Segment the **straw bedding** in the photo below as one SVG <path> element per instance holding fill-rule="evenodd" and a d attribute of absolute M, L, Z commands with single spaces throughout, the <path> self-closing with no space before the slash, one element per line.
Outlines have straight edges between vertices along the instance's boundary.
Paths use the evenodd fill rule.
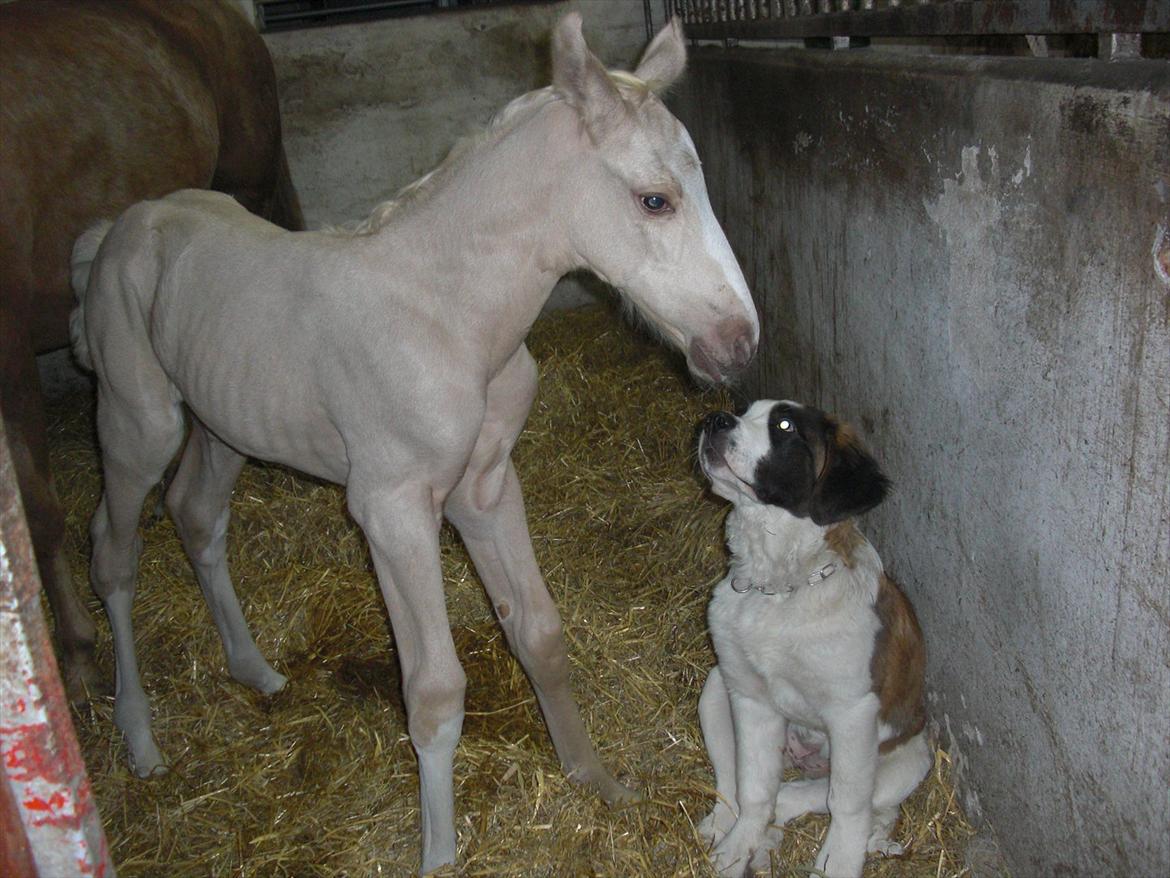
<path fill-rule="evenodd" d="M 722 394 L 695 390 L 676 357 L 620 322 L 610 308 L 593 308 L 541 320 L 529 340 L 542 372 L 541 392 L 516 450 L 537 557 L 565 621 L 575 692 L 602 759 L 618 777 L 642 791 L 643 801 L 616 811 L 563 778 L 525 676 L 508 652 L 468 559 L 453 532 L 443 531 L 443 559 L 454 639 L 468 676 L 466 723 L 454 766 L 460 867 L 446 873 L 479 876 L 711 876 L 693 827 L 711 806 L 712 780 L 697 720 L 697 696 L 713 657 L 704 627 L 709 588 L 724 570 L 723 505 L 706 494 L 693 466 L 694 425 L 703 412 L 728 404 Z M 361 535 L 345 513 L 342 491 L 275 467 L 248 465 L 235 491 L 228 563 L 262 653 L 291 680 L 283 692 L 267 698 L 231 680 L 210 618 L 170 521 L 150 522 L 147 508 L 135 622 L 144 683 L 153 700 L 156 736 L 172 767 L 168 776 L 141 782 L 127 770 L 108 695 L 94 699 L 74 716 L 115 861 L 122 876 L 400 876 L 417 869 L 419 820 L 415 761 L 405 729 L 393 643 Z M 911 853 L 900 860 L 870 859 L 866 876 L 955 876 L 964 874 L 964 851 L 971 831 L 954 799 L 948 756 L 938 751 L 935 772 L 907 804 L 897 833 Z M 87 582 L 87 523 L 101 491 L 89 398 L 80 396 L 55 404 L 52 419 L 54 465 L 70 521 L 74 576 Z M 795 822 L 772 869 L 776 876 L 805 876 L 828 822 L 822 817 Z M 113 678 L 113 653 L 100 607 L 86 589 L 100 622 L 99 660 Z"/>

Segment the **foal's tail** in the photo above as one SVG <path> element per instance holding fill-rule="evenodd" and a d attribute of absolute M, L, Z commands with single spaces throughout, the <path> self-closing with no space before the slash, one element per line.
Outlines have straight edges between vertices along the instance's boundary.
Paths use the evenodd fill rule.
<path fill-rule="evenodd" d="M 84 303 L 92 265 L 102 242 L 113 225 L 111 220 L 100 220 L 80 235 L 74 245 L 71 258 L 71 284 L 78 304 L 70 316 L 70 334 L 74 355 L 80 365 L 92 371 L 93 366 L 85 334 Z"/>

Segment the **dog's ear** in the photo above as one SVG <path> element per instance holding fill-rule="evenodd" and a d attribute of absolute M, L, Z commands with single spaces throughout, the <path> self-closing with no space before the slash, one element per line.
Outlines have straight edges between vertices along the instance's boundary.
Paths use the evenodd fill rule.
<path fill-rule="evenodd" d="M 808 509 L 810 518 L 818 525 L 829 525 L 861 514 L 875 507 L 883 501 L 889 491 L 890 483 L 875 460 L 849 428 L 830 420 L 826 425 L 823 469 L 816 483 Z"/>

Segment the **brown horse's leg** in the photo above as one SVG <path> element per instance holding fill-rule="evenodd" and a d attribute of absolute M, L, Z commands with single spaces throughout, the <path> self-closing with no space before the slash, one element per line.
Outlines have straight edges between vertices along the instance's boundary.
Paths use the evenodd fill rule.
<path fill-rule="evenodd" d="M 42 583 L 56 622 L 57 639 L 62 653 L 61 674 L 67 695 L 72 702 L 81 703 L 93 695 L 107 693 L 110 689 L 108 681 L 99 671 L 94 658 L 96 635 L 96 627 L 92 616 L 82 600 L 74 584 L 67 559 L 62 532 L 56 543 L 56 549 L 48 560 L 37 553 Z M 51 481 L 48 488 L 55 514 L 63 515 Z"/>
<path fill-rule="evenodd" d="M 74 587 L 64 550 L 65 526 L 64 514 L 51 478 L 43 404 L 33 352 L 20 324 L 10 319 L 13 315 L 6 307 L 0 314 L 0 411 L 4 419 L 7 437 L 13 456 L 17 478 L 43 587 L 55 618 L 57 639 L 61 652 L 61 673 L 69 699 L 79 702 L 98 690 L 99 676 L 94 658 L 96 628 L 93 619 Z"/>
<path fill-rule="evenodd" d="M 304 218 L 298 196 L 293 184 L 284 148 L 279 147 L 279 162 L 275 185 L 270 202 L 270 209 L 266 217 L 276 224 L 291 231 L 299 231 L 305 228 Z"/>

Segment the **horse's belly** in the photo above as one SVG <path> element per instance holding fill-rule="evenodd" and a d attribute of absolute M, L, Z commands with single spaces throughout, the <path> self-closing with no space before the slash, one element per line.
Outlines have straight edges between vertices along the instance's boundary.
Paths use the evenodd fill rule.
<path fill-rule="evenodd" d="M 228 418 L 220 418 L 214 413 L 205 415 L 195 406 L 191 406 L 201 420 L 214 433 L 242 454 L 269 462 L 278 463 L 319 478 L 341 484 L 346 483 L 348 467 L 344 444 L 334 427 L 323 420 L 309 419 L 299 423 L 286 419 L 279 423 L 268 422 L 263 430 Z M 268 420 L 260 417 L 259 422 Z"/>
<path fill-rule="evenodd" d="M 284 373 L 285 381 L 272 381 L 273 374 L 257 374 L 255 370 L 243 367 L 233 369 L 231 359 L 203 368 L 178 368 L 171 376 L 181 396 L 196 417 L 217 436 L 242 454 L 270 462 L 279 463 L 332 482 L 345 483 L 348 470 L 348 461 L 343 440 L 304 380 L 300 380 L 295 369 L 272 368 L 274 374 Z"/>

